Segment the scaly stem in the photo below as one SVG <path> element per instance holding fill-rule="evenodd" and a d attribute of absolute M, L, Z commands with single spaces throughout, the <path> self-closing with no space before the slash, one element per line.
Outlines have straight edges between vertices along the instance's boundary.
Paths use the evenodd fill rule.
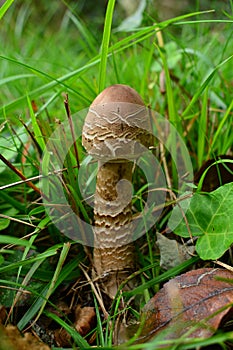
<path fill-rule="evenodd" d="M 133 271 L 135 265 L 134 252 L 134 245 L 131 243 L 132 239 L 132 206 L 131 202 L 132 194 L 131 188 L 132 172 L 132 163 L 125 161 L 103 163 L 99 162 L 99 168 L 97 176 L 94 213 L 95 221 L 94 233 L 95 235 L 94 264 L 95 273 L 100 277 L 104 277 L 104 290 L 112 299 L 116 294 L 117 290 L 122 281 L 129 276 L 129 271 Z"/>

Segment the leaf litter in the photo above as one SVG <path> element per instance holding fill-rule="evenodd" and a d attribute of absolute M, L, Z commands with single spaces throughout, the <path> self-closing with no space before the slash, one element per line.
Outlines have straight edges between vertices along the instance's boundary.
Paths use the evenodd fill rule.
<path fill-rule="evenodd" d="M 146 304 L 143 310 L 142 317 L 145 321 L 144 326 L 137 342 L 144 343 L 159 337 L 158 339 L 167 340 L 177 339 L 183 336 L 191 338 L 209 337 L 215 333 L 224 317 L 232 311 L 233 301 L 233 273 L 224 269 L 203 268 L 190 271 L 172 279 L 168 282 L 164 284 L 163 288 Z"/>

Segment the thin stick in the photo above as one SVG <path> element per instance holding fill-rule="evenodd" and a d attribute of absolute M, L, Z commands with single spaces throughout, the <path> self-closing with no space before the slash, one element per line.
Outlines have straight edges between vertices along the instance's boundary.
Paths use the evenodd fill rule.
<path fill-rule="evenodd" d="M 64 103 L 68 119 L 71 131 L 73 142 L 75 155 L 76 157 L 78 169 L 80 166 L 78 151 L 75 136 L 73 123 L 69 106 L 68 95 L 66 93 Z"/>
<path fill-rule="evenodd" d="M 100 297 L 93 282 L 85 270 L 80 263 L 79 266 L 84 274 L 87 280 L 91 286 L 92 289 L 95 295 L 104 314 L 106 320 L 109 316 L 109 315 L 105 308 L 103 301 Z"/>
<path fill-rule="evenodd" d="M 30 136 L 32 140 L 35 145 L 37 150 L 40 155 L 42 154 L 40 146 L 37 141 L 35 137 L 28 127 L 26 123 L 24 123 L 24 122 L 20 117 L 19 120 L 25 128 L 28 133 Z"/>
<path fill-rule="evenodd" d="M 23 175 L 21 171 L 11 164 L 4 156 L 0 154 L 0 160 L 1 160 L 12 170 L 23 180 L 24 180 L 26 184 L 36 192 L 41 195 L 41 192 L 39 188 L 34 185 L 31 181 L 27 181 L 26 183 L 27 178 Z"/>
<path fill-rule="evenodd" d="M 216 260 L 215 263 L 222 267 L 223 267 L 232 272 L 233 272 L 233 267 L 220 261 Z"/>

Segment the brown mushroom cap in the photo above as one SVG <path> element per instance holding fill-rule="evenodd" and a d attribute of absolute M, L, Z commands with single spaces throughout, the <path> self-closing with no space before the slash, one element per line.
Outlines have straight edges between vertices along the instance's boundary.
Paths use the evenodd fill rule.
<path fill-rule="evenodd" d="M 82 143 L 88 153 L 98 158 L 124 158 L 124 155 L 133 159 L 139 156 L 142 152 L 142 146 L 148 148 L 150 141 L 149 133 L 150 129 L 150 124 L 148 112 L 143 101 L 138 93 L 128 85 L 117 84 L 109 87 L 100 93 L 92 103 L 90 107 L 84 123 L 82 138 Z"/>
<path fill-rule="evenodd" d="M 116 84 L 108 87 L 99 94 L 94 100 L 91 105 L 92 108 L 95 105 L 113 102 L 124 102 L 131 103 L 144 106 L 144 103 L 140 95 L 132 88 L 126 85 L 120 84 Z"/>

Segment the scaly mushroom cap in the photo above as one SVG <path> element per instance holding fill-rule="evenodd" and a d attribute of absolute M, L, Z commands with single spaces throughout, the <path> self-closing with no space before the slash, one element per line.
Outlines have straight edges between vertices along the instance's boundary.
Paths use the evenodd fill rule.
<path fill-rule="evenodd" d="M 116 84 L 107 88 L 98 95 L 91 105 L 85 120 L 82 136 L 82 143 L 88 153 L 98 158 L 104 158 L 117 159 L 125 157 L 135 159 L 143 152 L 144 147 L 148 148 L 151 140 L 149 136 L 150 124 L 148 113 L 143 101 L 138 93 L 133 89 L 126 85 Z"/>

